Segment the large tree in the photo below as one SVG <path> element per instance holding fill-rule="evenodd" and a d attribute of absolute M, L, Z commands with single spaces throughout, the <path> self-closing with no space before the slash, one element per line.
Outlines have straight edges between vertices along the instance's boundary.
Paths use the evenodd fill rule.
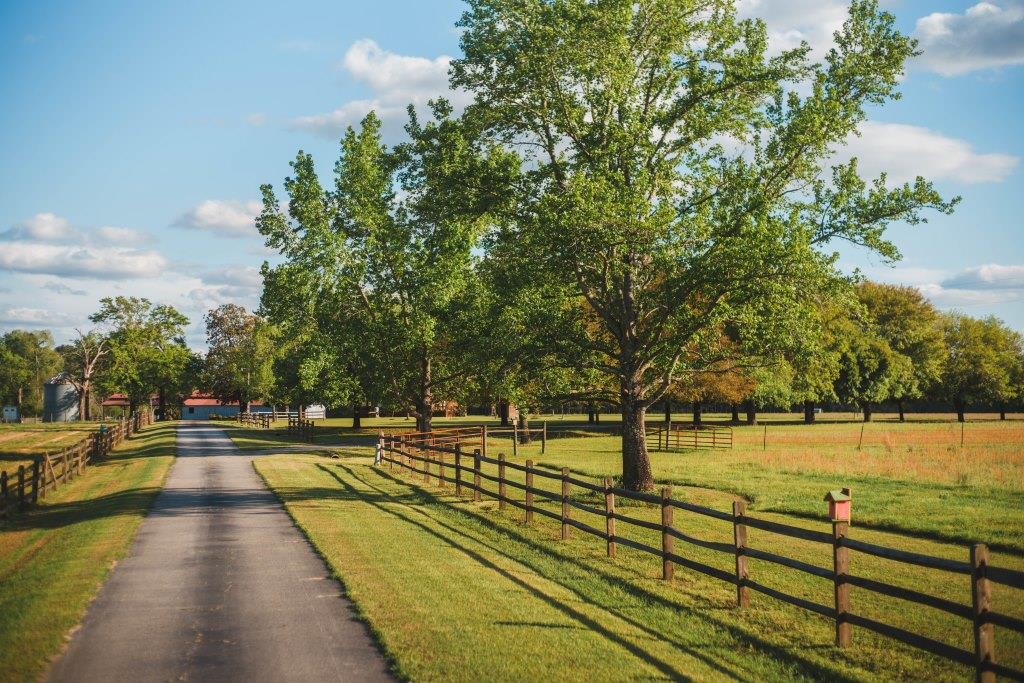
<path fill-rule="evenodd" d="M 140 405 L 148 404 L 152 394 L 158 393 L 161 413 L 166 410 L 165 403 L 167 394 L 180 384 L 180 379 L 188 370 L 192 355 L 183 340 L 189 319 L 171 305 L 155 304 L 145 298 L 118 296 L 101 298 L 99 310 L 89 317 L 91 321 L 100 325 L 107 335 L 109 354 L 98 383 L 106 393 L 120 392 L 126 395 L 130 412 L 134 413 Z"/>
<path fill-rule="evenodd" d="M 677 0 L 473 0 L 460 22 L 464 57 L 452 63 L 453 84 L 476 95 L 468 114 L 479 119 L 493 137 L 522 151 L 526 170 L 518 213 L 496 239 L 514 245 L 539 275 L 530 285 L 543 289 L 560 315 L 555 346 L 567 366 L 583 362 L 604 373 L 614 390 L 601 389 L 594 395 L 622 406 L 623 485 L 640 490 L 654 486 L 645 440 L 645 412 L 684 373 L 700 372 L 724 360 L 715 341 L 723 328 L 736 338 L 733 353 L 772 357 L 812 333 L 810 292 L 820 291 L 833 279 L 835 257 L 815 249 L 843 239 L 896 259 L 898 250 L 882 236 L 890 221 L 920 222 L 923 208 L 952 209 L 924 179 L 891 188 L 883 176 L 870 183 L 861 178 L 856 161 L 832 165 L 833 154 L 865 118 L 865 110 L 895 98 L 905 60 L 915 53 L 915 42 L 896 31 L 893 18 L 868 0 L 852 1 L 848 19 L 822 63 L 813 62 L 807 44 L 770 57 L 764 23 L 737 20 L 733 2 Z"/>
<path fill-rule="evenodd" d="M 13 401 L 18 408 L 19 416 L 26 412 L 38 414 L 42 411 L 43 383 L 55 374 L 62 368 L 62 357 L 55 351 L 52 334 L 48 331 L 11 330 L 0 339 L 0 398 Z"/>
<path fill-rule="evenodd" d="M 964 422 L 966 407 L 973 404 L 1001 406 L 1020 396 L 1020 381 L 1024 374 L 1024 341 L 1019 333 L 1010 329 L 995 317 L 977 319 L 958 313 L 943 315 L 943 328 L 945 343 L 948 352 L 936 391 L 937 395 L 953 404 L 960 422 Z"/>
<path fill-rule="evenodd" d="M 79 405 L 79 414 L 82 419 L 90 420 L 91 400 L 93 386 L 102 366 L 102 362 L 109 352 L 107 337 L 95 330 L 84 333 L 76 329 L 77 338 L 57 348 L 63 359 L 65 370 L 78 395 Z"/>
<path fill-rule="evenodd" d="M 379 120 L 371 111 L 358 131 L 350 128 L 342 139 L 333 192 L 323 190 L 309 156 L 300 152 L 293 165 L 295 175 L 284 182 L 290 198 L 287 216 L 282 212 L 270 186 L 263 186 L 264 210 L 257 225 L 271 247 L 280 250 L 295 279 L 314 283 L 319 311 L 315 316 L 324 335 L 341 334 L 358 346 L 357 353 L 341 354 L 353 363 L 351 372 L 360 383 L 371 377 L 388 391 L 394 403 L 414 409 L 419 430 L 430 430 L 433 401 L 457 397 L 471 369 L 463 352 L 465 335 L 475 333 L 474 300 L 480 289 L 473 275 L 473 249 L 486 226 L 491 211 L 509 192 L 509 179 L 515 176 L 516 159 L 495 147 L 480 147 L 472 130 L 452 115 L 451 105 L 441 100 L 431 103 L 432 119 L 421 124 L 411 106 L 406 131 L 410 140 L 390 150 L 381 140 Z"/>
<path fill-rule="evenodd" d="M 276 349 L 276 331 L 267 321 L 236 304 L 224 304 L 206 313 L 205 317 L 208 349 L 204 366 L 204 383 L 214 396 L 223 403 L 238 401 L 241 412 L 246 412 L 251 401 L 270 399 L 274 385 L 273 365 Z"/>

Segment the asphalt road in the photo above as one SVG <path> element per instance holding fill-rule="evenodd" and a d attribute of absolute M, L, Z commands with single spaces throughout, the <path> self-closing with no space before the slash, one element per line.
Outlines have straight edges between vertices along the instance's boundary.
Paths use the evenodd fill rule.
<path fill-rule="evenodd" d="M 178 455 L 166 484 L 140 528 L 128 556 L 113 569 L 65 652 L 48 673 L 51 681 L 142 681 L 173 680 L 234 681 L 391 680 L 385 662 L 336 581 L 329 578 L 327 568 L 253 470 L 250 456 L 239 453 L 222 429 L 205 423 L 183 424 L 178 428 Z"/>

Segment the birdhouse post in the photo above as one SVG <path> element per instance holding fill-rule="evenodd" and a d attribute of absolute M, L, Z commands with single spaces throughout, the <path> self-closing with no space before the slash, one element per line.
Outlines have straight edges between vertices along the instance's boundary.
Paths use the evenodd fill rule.
<path fill-rule="evenodd" d="M 839 490 L 833 490 L 828 492 L 824 499 L 829 504 L 828 511 L 829 517 L 831 521 L 840 521 L 851 522 L 851 514 L 852 500 L 849 487 Z"/>
<path fill-rule="evenodd" d="M 833 564 L 835 623 L 835 642 L 838 647 L 849 647 L 852 641 L 851 626 L 847 618 L 850 611 L 849 586 L 845 578 L 849 575 L 849 553 L 843 542 L 848 535 L 852 504 L 850 488 L 830 491 L 823 498 L 829 505 L 829 514 L 833 528 Z"/>

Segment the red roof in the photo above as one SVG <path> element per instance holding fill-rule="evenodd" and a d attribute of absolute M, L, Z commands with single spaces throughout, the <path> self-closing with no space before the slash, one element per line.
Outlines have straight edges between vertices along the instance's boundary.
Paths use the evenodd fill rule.
<path fill-rule="evenodd" d="M 233 406 L 238 407 L 239 401 L 231 401 L 223 402 L 212 395 L 207 393 L 193 392 L 190 398 L 184 400 L 182 404 L 186 407 L 209 406 Z M 258 401 L 251 401 L 249 405 L 263 405 Z"/>
<path fill-rule="evenodd" d="M 101 405 L 104 407 L 128 407 L 127 395 L 123 393 L 113 393 L 104 400 Z M 158 405 L 159 399 L 158 393 L 150 396 L 150 402 L 151 406 Z"/>

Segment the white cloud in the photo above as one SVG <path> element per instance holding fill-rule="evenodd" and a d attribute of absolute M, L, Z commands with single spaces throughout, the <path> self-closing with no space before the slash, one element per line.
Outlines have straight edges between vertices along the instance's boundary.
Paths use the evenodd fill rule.
<path fill-rule="evenodd" d="M 865 269 L 865 274 L 876 280 L 915 287 L 939 308 L 968 308 L 978 306 L 995 306 L 1024 300 L 1024 265 L 988 264 L 969 268 L 956 272 L 925 267 L 903 266 Z"/>
<path fill-rule="evenodd" d="M 449 89 L 448 70 L 452 58 L 444 54 L 433 59 L 401 55 L 382 49 L 374 40 L 362 39 L 353 44 L 345 54 L 340 66 L 356 81 L 368 87 L 372 93 L 371 97 L 349 101 L 331 112 L 293 118 L 292 125 L 331 139 L 339 137 L 348 126 L 358 124 L 372 109 L 383 120 L 385 136 L 391 138 L 399 134 L 404 123 L 406 107 L 411 103 L 421 110 L 432 98 L 447 97 L 457 109 L 465 106 L 472 98 L 466 93 Z"/>
<path fill-rule="evenodd" d="M 867 177 L 875 177 L 882 171 L 888 172 L 890 182 L 900 183 L 912 180 L 919 174 L 931 180 L 949 180 L 968 184 L 1003 181 L 1017 166 L 1020 158 L 1005 153 L 977 153 L 967 141 L 947 137 L 929 129 L 912 125 L 867 121 L 860 125 L 861 137 L 850 137 L 846 147 L 838 152 L 838 158 L 847 159 L 853 156 L 858 157 L 861 173 Z"/>
<path fill-rule="evenodd" d="M 149 234 L 135 229 L 112 226 L 103 226 L 96 229 L 95 233 L 98 241 L 108 244 L 117 245 L 136 245 L 144 243 L 153 239 Z"/>
<path fill-rule="evenodd" d="M 63 283 L 58 281 L 51 281 L 42 285 L 43 288 L 58 294 L 67 295 L 83 296 L 87 294 L 86 290 L 74 289 Z"/>
<path fill-rule="evenodd" d="M 9 325 L 54 326 L 60 327 L 74 324 L 75 317 L 65 313 L 41 309 L 21 307 L 10 307 L 0 312 L 0 324 Z"/>
<path fill-rule="evenodd" d="M 848 3 L 844 0 L 738 0 L 737 5 L 738 15 L 742 18 L 759 18 L 764 20 L 768 31 L 770 51 L 775 54 L 797 46 L 804 40 L 811 46 L 813 55 L 820 58 L 833 43 L 833 33 L 841 28 L 848 15 Z"/>
<path fill-rule="evenodd" d="M 142 278 L 158 277 L 166 268 L 166 260 L 159 254 L 152 251 L 143 251 L 113 247 L 104 248 L 84 246 L 70 246 L 24 242 L 8 242 L 0 251 L 0 269 L 20 272 L 103 279 Z"/>
<path fill-rule="evenodd" d="M 238 287 L 258 288 L 262 286 L 262 277 L 258 268 L 250 266 L 242 266 L 229 266 L 213 271 L 209 270 L 201 272 L 199 276 L 204 283 L 215 285 L 228 285 Z"/>
<path fill-rule="evenodd" d="M 915 64 L 947 76 L 955 76 L 981 69 L 1024 64 L 1024 5 L 1014 2 L 1001 5 L 987 1 L 974 4 L 962 14 L 936 12 L 918 19 L 914 33 L 923 52 Z"/>
<path fill-rule="evenodd" d="M 68 220 L 49 212 L 41 212 L 1 233 L 0 239 L 10 240 L 55 241 L 65 240 L 77 236 L 77 231 L 72 228 Z"/>
<path fill-rule="evenodd" d="M 184 213 L 174 224 L 181 227 L 203 230 L 230 237 L 241 237 L 258 236 L 254 221 L 263 208 L 258 201 L 216 200 L 206 200 Z"/>
<path fill-rule="evenodd" d="M 1024 290 L 1024 265 L 1010 265 L 988 264 L 968 269 L 942 281 L 941 285 L 947 288 L 985 290 L 1004 290 L 1013 289 Z"/>
<path fill-rule="evenodd" d="M 267 121 L 267 115 L 263 113 L 258 112 L 248 114 L 245 118 L 246 123 L 252 126 L 260 126 L 264 125 Z"/>

